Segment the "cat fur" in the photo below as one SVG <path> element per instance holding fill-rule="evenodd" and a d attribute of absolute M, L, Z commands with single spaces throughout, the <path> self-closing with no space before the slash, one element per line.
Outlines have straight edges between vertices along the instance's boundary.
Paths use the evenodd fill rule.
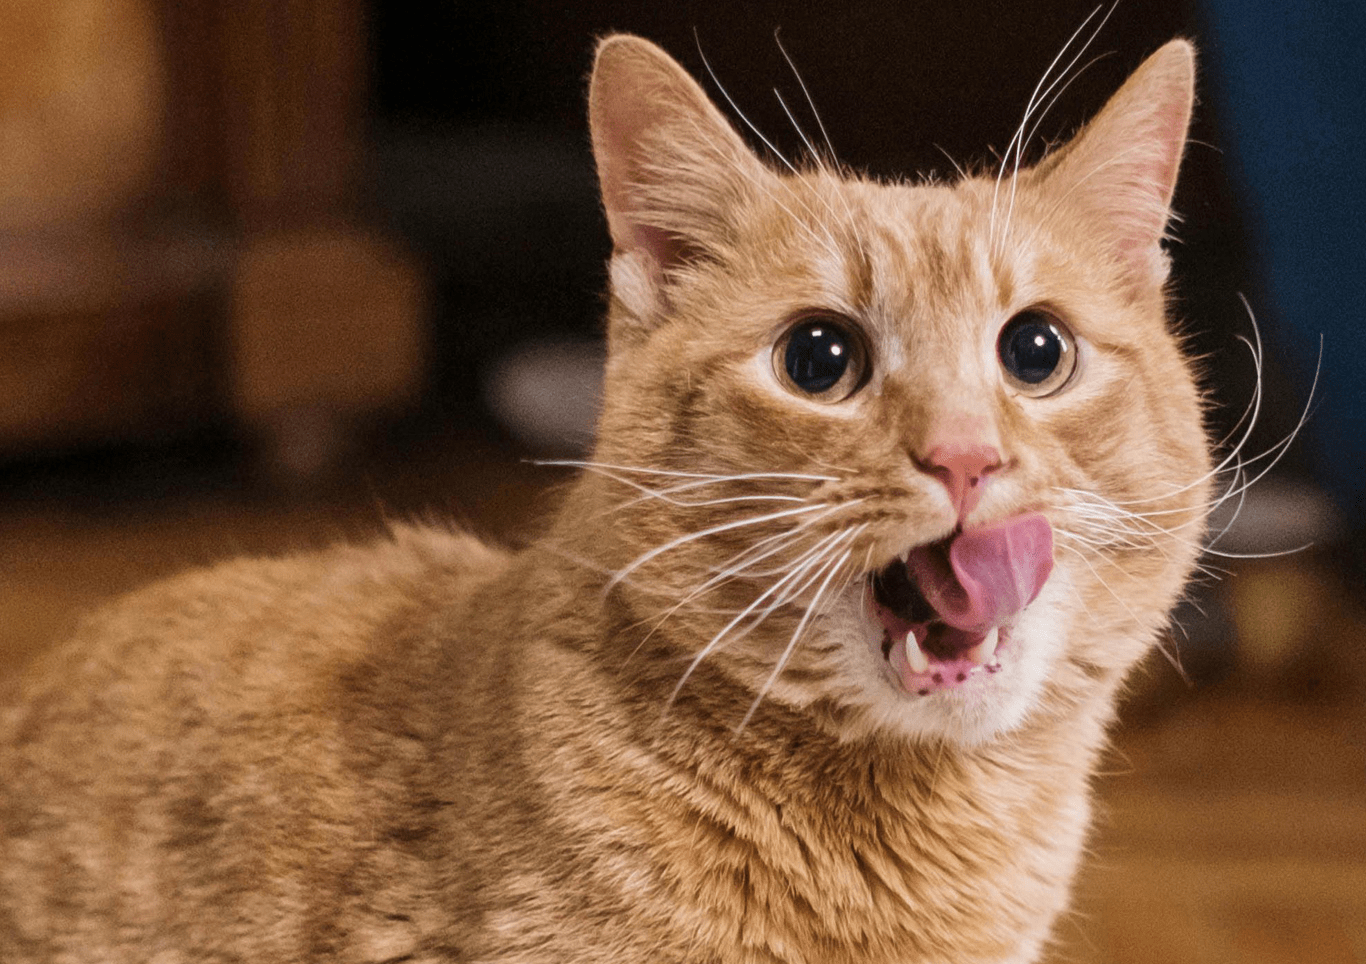
<path fill-rule="evenodd" d="M 1157 640 L 1198 556 L 1211 482 L 1200 394 L 1166 311 L 1163 236 L 1193 97 L 1193 49 L 1177 39 L 1150 57 L 1087 128 L 1036 166 L 941 183 L 879 183 L 821 162 L 782 172 L 759 160 L 678 64 L 647 41 L 619 34 L 600 43 L 588 103 L 613 250 L 604 408 L 592 463 L 567 489 L 545 534 L 515 552 L 434 527 L 398 527 L 385 542 L 272 560 L 230 562 L 153 585 L 103 610 L 15 687 L 0 718 L 0 959 L 9 962 L 487 962 L 491 964 L 1028 964 L 1044 949 L 1087 839 L 1090 784 L 1125 673 Z M 1055 571 L 1020 619 L 1012 658 L 984 685 L 920 697 L 899 690 L 867 636 L 866 576 L 911 546 L 944 538 L 960 523 L 939 482 L 916 467 L 913 454 L 944 426 L 987 436 L 1010 458 L 966 524 L 1038 510 L 1057 533 Z M 774 376 L 774 345 L 793 318 L 815 307 L 854 319 L 868 341 L 869 375 L 860 389 L 836 404 L 798 396 Z M 1049 398 L 1021 398 L 1001 382 L 995 337 L 1014 311 L 1046 303 L 1076 332 L 1080 365 L 1071 385 Z M 720 633 L 775 578 L 748 567 L 696 593 L 716 571 L 764 537 L 829 544 L 807 588 L 746 633 Z M 797 516 L 720 528 L 804 504 L 820 506 L 820 520 L 794 536 Z"/>

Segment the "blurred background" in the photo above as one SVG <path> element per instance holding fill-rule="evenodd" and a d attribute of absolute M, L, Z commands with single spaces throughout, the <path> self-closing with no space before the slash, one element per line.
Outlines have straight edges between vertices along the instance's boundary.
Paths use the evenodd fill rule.
<path fill-rule="evenodd" d="M 952 173 L 953 163 L 988 165 L 1013 134 L 1036 82 L 1093 2 L 671 3 L 403 0 L 0 0 L 0 677 L 16 672 L 99 600 L 161 575 L 243 552 L 280 552 L 379 533 L 390 518 L 452 519 L 513 543 L 533 532 L 558 473 L 527 458 L 580 453 L 592 438 L 608 239 L 598 205 L 582 104 L 594 37 L 618 28 L 652 37 L 703 78 L 701 51 L 747 115 L 787 154 L 802 148 L 772 88 L 813 128 L 774 31 L 799 67 L 841 160 L 878 175 Z M 1056 962 L 1366 962 L 1366 663 L 1361 586 L 1366 397 L 1360 383 L 1363 257 L 1363 11 L 1352 5 L 1171 1 L 1120 4 L 1042 127 L 1033 155 L 1093 114 L 1148 52 L 1179 33 L 1201 48 L 1200 104 L 1176 202 L 1174 306 L 1205 371 L 1216 438 L 1234 433 L 1258 388 L 1250 304 L 1265 345 L 1260 415 L 1242 453 L 1257 476 L 1311 408 L 1309 424 L 1271 473 L 1257 482 L 1217 548 L 1244 558 L 1219 558 L 1178 615 L 1166 651 L 1138 674 L 1101 787 L 1100 821 L 1074 915 L 1060 924 Z M 1323 377 L 1310 396 L 1323 336 Z"/>

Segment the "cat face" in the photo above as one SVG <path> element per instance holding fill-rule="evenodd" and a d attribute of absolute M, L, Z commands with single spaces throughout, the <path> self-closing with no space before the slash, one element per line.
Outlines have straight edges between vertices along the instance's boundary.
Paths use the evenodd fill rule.
<path fill-rule="evenodd" d="M 1165 318 L 1166 261 L 1160 246 L 1192 101 L 1192 51 L 1176 41 L 1152 56 L 1080 136 L 1033 169 L 968 178 L 954 185 L 874 183 L 821 166 L 779 174 L 760 162 L 672 59 L 639 38 L 614 37 L 601 46 L 589 101 L 605 206 L 614 240 L 607 385 L 593 482 L 604 511 L 591 548 L 611 574 L 608 587 L 636 617 L 637 643 L 666 668 L 660 700 L 711 699 L 739 725 L 754 721 L 763 704 L 811 714 L 846 738 L 887 733 L 977 744 L 1113 687 L 1157 635 L 1199 551 L 1210 474 L 1197 390 Z"/>

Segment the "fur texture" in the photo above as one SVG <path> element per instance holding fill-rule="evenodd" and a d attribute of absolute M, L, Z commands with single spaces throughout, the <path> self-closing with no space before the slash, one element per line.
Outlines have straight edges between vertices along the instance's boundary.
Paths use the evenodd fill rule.
<path fill-rule="evenodd" d="M 1165 318 L 1163 232 L 1192 99 L 1193 51 L 1179 40 L 1154 53 L 1088 128 L 1033 170 L 992 172 L 951 185 L 878 184 L 823 165 L 778 173 L 759 161 L 681 68 L 647 41 L 618 35 L 599 46 L 589 106 L 613 251 L 606 393 L 597 449 L 543 539 L 514 555 L 435 529 L 401 529 L 385 544 L 267 562 L 237 562 L 154 586 L 103 612 L 23 686 L 0 720 L 0 958 L 25 961 L 251 961 L 782 964 L 897 962 L 1020 964 L 1035 960 L 1066 897 L 1088 824 L 1088 784 L 1124 673 L 1153 644 L 1199 553 L 1211 476 L 1196 384 Z M 923 695 L 909 690 L 881 648 L 870 577 L 914 549 L 1027 512 L 1045 516 L 1055 537 L 1052 576 L 1002 635 L 997 671 Z M 1003 376 L 998 337 L 1009 320 L 1038 307 L 1071 332 L 1077 368 L 1060 390 L 1034 397 Z M 813 316 L 845 326 L 861 367 L 847 395 L 815 397 L 784 378 L 783 352 L 795 324 Z M 933 453 L 966 440 L 999 457 L 968 511 L 951 498 Z"/>

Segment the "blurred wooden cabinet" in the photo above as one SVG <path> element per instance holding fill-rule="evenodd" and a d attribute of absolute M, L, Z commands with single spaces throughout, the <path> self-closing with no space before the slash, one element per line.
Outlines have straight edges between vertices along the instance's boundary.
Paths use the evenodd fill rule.
<path fill-rule="evenodd" d="M 367 99 L 367 35 L 362 0 L 22 0 L 56 11 L 66 3 L 140 21 L 119 35 L 135 38 L 102 54 L 123 63 L 125 86 L 145 72 L 142 89 L 156 99 L 141 153 L 110 165 L 110 197 L 83 207 L 54 205 L 51 219 L 6 223 L 0 209 L 0 454 L 175 432 L 207 418 L 268 430 L 302 410 L 340 418 L 399 405 L 420 389 L 424 335 L 422 274 L 398 245 L 364 225 L 360 182 Z M 35 79 L 0 69 L 0 125 L 25 118 L 4 115 Z M 89 40 L 54 33 L 73 53 L 67 70 L 90 69 Z M 31 30 L 70 31 L 71 18 L 33 14 Z M 119 177 L 118 163 L 126 163 L 135 177 Z"/>

